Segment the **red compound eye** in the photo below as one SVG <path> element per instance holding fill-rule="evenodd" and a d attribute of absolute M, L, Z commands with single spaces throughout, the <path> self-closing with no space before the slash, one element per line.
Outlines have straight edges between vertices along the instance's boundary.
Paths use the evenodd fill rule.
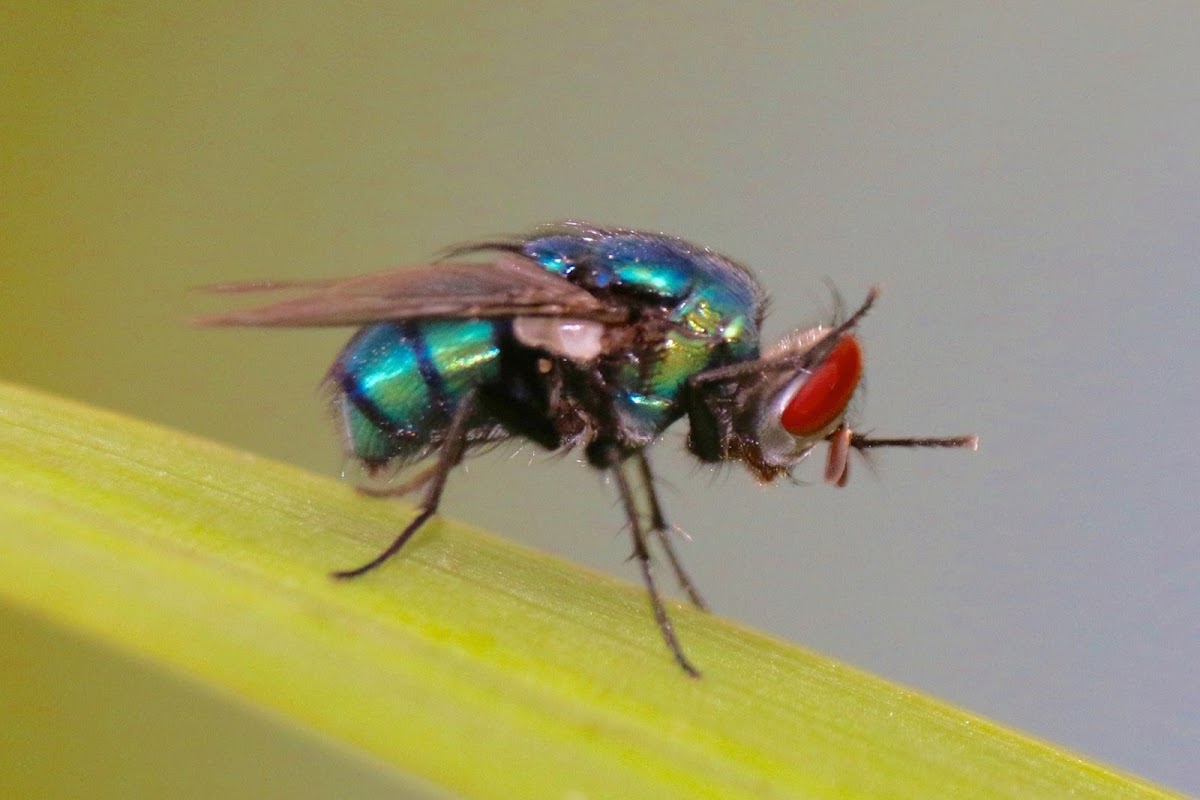
<path fill-rule="evenodd" d="M 855 338 L 844 334 L 825 360 L 813 370 L 809 377 L 795 394 L 781 414 L 780 421 L 785 430 L 797 437 L 813 436 L 819 434 L 842 415 L 856 388 L 862 372 L 862 351 Z"/>

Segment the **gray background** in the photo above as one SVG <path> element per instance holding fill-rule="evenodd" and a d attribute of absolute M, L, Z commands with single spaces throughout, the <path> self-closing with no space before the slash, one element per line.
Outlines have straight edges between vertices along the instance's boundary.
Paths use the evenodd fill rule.
<path fill-rule="evenodd" d="M 859 419 L 884 434 L 979 432 L 981 452 L 887 453 L 842 491 L 814 485 L 760 489 L 740 471 L 717 475 L 688 463 L 674 431 L 655 452 L 671 517 L 695 536 L 683 553 L 715 610 L 1174 787 L 1200 793 L 1200 632 L 1197 627 L 1197 294 L 1200 289 L 1200 6 L 1193 4 L 856 4 L 852 6 L 537 4 L 523 8 L 370 6 L 309 1 L 251 12 L 234 3 L 205 2 L 169 12 L 147 2 L 74 13 L 45 8 L 6 12 L 2 70 L 4 199 L 0 203 L 0 377 L 49 388 L 334 474 L 342 467 L 314 388 L 345 332 L 206 332 L 179 325 L 185 313 L 211 308 L 185 288 L 220 279 L 350 274 L 418 260 L 447 244 L 568 216 L 679 233 L 751 263 L 774 297 L 768 335 L 824 318 L 826 275 L 853 301 L 877 281 L 886 293 L 863 327 L 869 385 Z M 635 580 L 610 487 L 588 469 L 523 450 L 484 456 L 450 485 L 446 512 Z"/>

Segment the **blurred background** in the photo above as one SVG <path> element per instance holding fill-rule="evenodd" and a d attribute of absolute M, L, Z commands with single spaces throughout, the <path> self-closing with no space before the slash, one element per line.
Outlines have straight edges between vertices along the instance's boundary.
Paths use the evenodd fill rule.
<path fill-rule="evenodd" d="M 884 435 L 980 433 L 980 452 L 889 452 L 842 491 L 821 486 L 816 463 L 799 471 L 812 485 L 761 488 L 739 470 L 714 473 L 688 462 L 679 427 L 654 452 L 670 517 L 694 536 L 681 551 L 714 610 L 1180 790 L 1200 793 L 1200 559 L 1197 538 L 1200 239 L 1200 7 L 1193 4 L 720 4 L 371 4 L 310 1 L 260 7 L 206 0 L 194 4 L 14 4 L 0 12 L 0 376 L 163 423 L 336 476 L 345 466 L 315 386 L 349 332 L 193 330 L 182 319 L 223 305 L 188 288 L 225 279 L 346 275 L 422 260 L 444 246 L 566 217 L 665 231 L 709 245 L 752 265 L 773 296 L 768 338 L 826 317 L 829 277 L 853 304 L 877 281 L 886 291 L 862 329 L 869 370 L 859 423 Z M 474 461 L 451 482 L 443 512 L 636 581 L 612 488 L 586 467 L 508 448 Z"/>

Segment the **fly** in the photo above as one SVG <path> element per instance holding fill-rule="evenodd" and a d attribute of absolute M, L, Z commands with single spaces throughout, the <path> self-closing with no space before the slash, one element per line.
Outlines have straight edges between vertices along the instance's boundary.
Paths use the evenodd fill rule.
<path fill-rule="evenodd" d="M 763 483 L 785 476 L 821 442 L 828 443 L 824 480 L 843 487 L 849 478 L 849 453 L 883 447 L 977 447 L 976 436 L 877 438 L 852 430 L 845 418 L 863 371 L 863 355 L 854 330 L 878 297 L 873 288 L 858 309 L 837 323 L 798 330 L 765 349 L 759 343 L 767 296 L 749 269 L 712 250 L 664 235 L 569 221 L 540 227 L 528 236 L 461 246 L 431 264 L 330 281 L 234 283 L 211 287 L 220 292 L 303 290 L 299 296 L 258 307 L 198 318 L 202 325 L 267 327 L 360 326 L 327 373 L 347 452 L 373 472 L 429 460 L 429 464 L 400 485 L 366 491 L 375 496 L 397 496 L 424 488 L 418 514 L 382 552 L 359 567 L 333 573 L 340 579 L 360 576 L 390 559 L 436 511 L 450 471 L 474 451 L 503 440 L 524 438 L 551 452 L 581 447 L 588 464 L 612 475 L 631 531 L 633 551 L 662 637 L 680 667 L 690 676 L 700 676 L 680 645 L 651 570 L 650 539 L 657 541 L 679 584 L 696 607 L 707 608 L 673 548 L 646 451 L 674 421 L 688 417 L 687 449 L 703 463 L 740 462 Z M 636 474 L 647 514 L 640 514 L 630 469 Z"/>

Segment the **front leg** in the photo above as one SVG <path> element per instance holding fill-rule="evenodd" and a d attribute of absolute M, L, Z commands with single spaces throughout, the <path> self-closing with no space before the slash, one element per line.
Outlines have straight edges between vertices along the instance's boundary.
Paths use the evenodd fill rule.
<path fill-rule="evenodd" d="M 851 449 L 858 450 L 870 464 L 869 457 L 865 451 L 881 447 L 928 448 L 967 448 L 973 450 L 978 449 L 978 436 L 968 435 L 948 437 L 918 437 L 876 438 L 856 432 L 843 422 L 839 427 L 825 437 L 829 447 L 824 477 L 825 481 L 840 488 L 847 485 L 849 477 L 849 454 Z"/>
<path fill-rule="evenodd" d="M 690 578 L 677 555 L 670 539 L 670 530 L 659 502 L 653 476 L 649 462 L 644 450 L 639 450 L 636 455 L 642 481 L 648 500 L 650 515 L 651 530 L 657 537 L 672 567 L 679 585 L 687 594 L 694 606 L 705 611 L 710 610 Z"/>
<path fill-rule="evenodd" d="M 973 450 L 979 449 L 979 437 L 975 435 L 964 435 L 948 437 L 911 437 L 889 438 L 875 438 L 855 432 L 850 439 L 850 447 L 861 451 L 883 447 L 932 448 L 965 448 Z"/>

